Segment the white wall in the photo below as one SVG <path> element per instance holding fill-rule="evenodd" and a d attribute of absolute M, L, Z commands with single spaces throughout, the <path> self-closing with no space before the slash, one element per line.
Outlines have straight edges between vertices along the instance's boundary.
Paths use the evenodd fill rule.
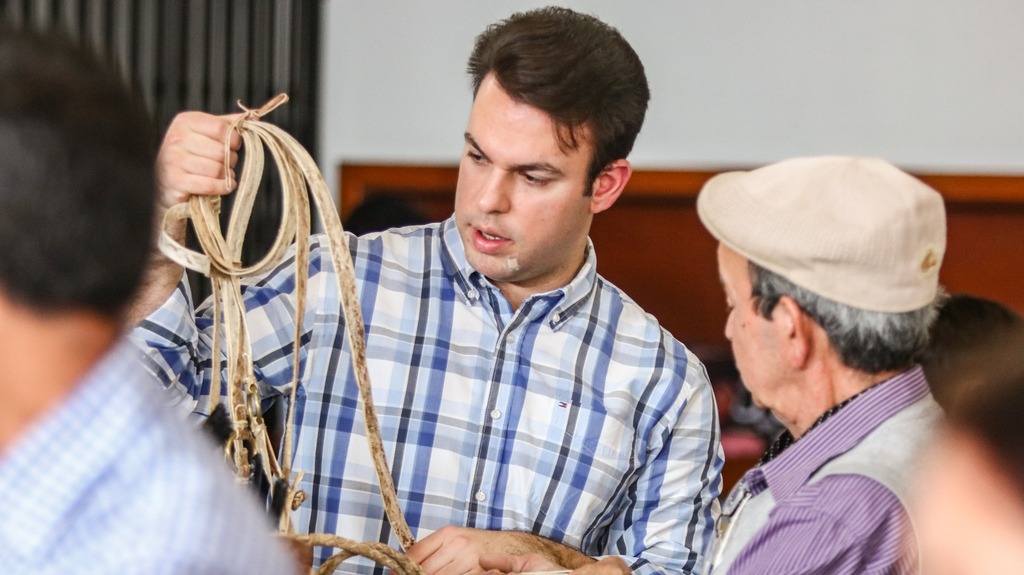
<path fill-rule="evenodd" d="M 652 92 L 651 107 L 631 159 L 638 168 L 700 169 L 758 165 L 791 156 L 828 153 L 879 155 L 909 169 L 939 172 L 1024 174 L 1024 2 L 1017 0 L 647 0 L 579 0 L 559 3 L 596 15 L 620 29 L 644 60 Z M 452 164 L 457 163 L 472 97 L 464 65 L 476 35 L 489 24 L 517 11 L 546 3 L 504 1 L 324 0 L 320 164 L 332 189 L 336 189 L 336 167 L 342 161 Z"/>

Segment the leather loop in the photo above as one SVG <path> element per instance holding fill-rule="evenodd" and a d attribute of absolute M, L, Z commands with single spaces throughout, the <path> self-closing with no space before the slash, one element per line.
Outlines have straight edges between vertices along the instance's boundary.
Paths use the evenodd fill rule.
<path fill-rule="evenodd" d="M 307 152 L 294 138 L 276 126 L 260 122 L 261 118 L 288 100 L 282 93 L 255 110 L 239 104 L 243 111 L 229 126 L 241 136 L 245 154 L 226 234 L 221 232 L 219 196 L 192 196 L 187 204 L 178 204 L 167 211 L 159 243 L 160 250 L 176 263 L 209 276 L 213 285 L 214 315 L 213 357 L 217 363 L 212 375 L 210 409 L 220 400 L 220 359 L 221 331 L 226 349 L 227 399 L 235 430 L 230 450 L 238 477 L 248 478 L 248 453 L 243 440 L 251 442 L 253 456 L 263 453 L 269 482 L 284 478 L 289 483 L 289 499 L 302 499 L 297 487 L 300 471 L 293 480 L 291 469 L 295 395 L 301 376 L 298 354 L 304 316 L 311 227 L 310 195 L 320 211 L 336 274 L 355 375 L 362 400 L 369 446 L 377 471 L 385 512 L 404 550 L 415 542 L 401 511 L 381 439 L 373 402 L 365 353 L 364 325 L 354 280 L 354 268 L 340 219 L 319 169 Z M 281 459 L 275 457 L 259 408 L 249 337 L 239 279 L 263 273 L 279 264 L 293 243 L 295 247 L 295 302 L 294 367 Z M 268 149 L 280 175 L 283 209 L 275 241 L 264 257 L 248 267 L 241 264 L 242 244 L 264 169 L 264 148 Z M 349 549 L 324 563 L 320 571 L 343 560 L 353 553 L 384 559 L 386 565 L 402 573 L 422 573 L 414 561 L 394 558 L 374 543 L 360 552 Z M 204 253 L 189 250 L 171 237 L 167 230 L 183 219 L 190 219 Z M 340 538 L 316 534 L 301 537 L 312 544 L 339 546 Z M 292 534 L 288 505 L 279 520 L 279 529 L 286 534 Z M 231 184 L 229 137 L 225 142 L 226 186 Z"/>

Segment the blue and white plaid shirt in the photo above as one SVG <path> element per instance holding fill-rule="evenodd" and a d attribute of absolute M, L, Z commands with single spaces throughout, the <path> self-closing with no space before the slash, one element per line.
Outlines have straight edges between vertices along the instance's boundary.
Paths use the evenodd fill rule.
<path fill-rule="evenodd" d="M 445 222 L 349 239 L 366 328 L 368 365 L 382 436 L 403 512 L 417 540 L 447 525 L 531 532 L 578 548 L 590 555 L 621 555 L 638 573 L 699 571 L 712 525 L 712 506 L 720 490 L 720 434 L 712 391 L 701 363 L 642 309 L 598 274 L 592 247 L 577 278 L 563 288 L 530 297 L 516 311 L 490 282 L 469 266 L 453 219 Z M 310 496 L 295 516 L 298 531 L 335 533 L 354 540 L 398 544 L 385 518 L 369 451 L 332 266 L 324 238 L 314 237 L 300 357 L 302 376 L 298 392 L 294 469 L 306 472 L 300 487 Z M 195 399 L 200 413 L 208 411 L 212 323 L 210 307 L 200 309 L 195 321 L 184 282 L 165 305 L 142 323 L 133 336 L 148 350 L 152 369 Z M 289 258 L 269 274 L 246 286 L 245 293 L 257 377 L 287 395 L 293 366 L 293 260 Z M 341 568 L 369 574 L 372 563 L 349 560 Z M 318 564 L 330 551 L 319 549 Z"/>
<path fill-rule="evenodd" d="M 297 572 L 295 561 L 274 537 L 271 522 L 257 507 L 256 500 L 234 482 L 222 451 L 170 413 L 156 382 L 139 367 L 136 348 L 126 345 L 111 353 L 86 376 L 72 394 L 37 421 L 0 456 L 0 572 L 41 575 L 97 574 L 196 575 L 277 575 Z"/>

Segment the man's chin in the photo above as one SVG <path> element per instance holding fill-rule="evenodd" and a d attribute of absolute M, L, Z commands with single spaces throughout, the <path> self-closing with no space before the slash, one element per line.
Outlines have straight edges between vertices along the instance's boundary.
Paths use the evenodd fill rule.
<path fill-rule="evenodd" d="M 507 282 L 514 281 L 516 275 L 519 270 L 518 260 L 513 256 L 491 256 L 477 253 L 474 257 L 468 258 L 470 264 L 475 270 L 483 275 L 493 282 Z"/>

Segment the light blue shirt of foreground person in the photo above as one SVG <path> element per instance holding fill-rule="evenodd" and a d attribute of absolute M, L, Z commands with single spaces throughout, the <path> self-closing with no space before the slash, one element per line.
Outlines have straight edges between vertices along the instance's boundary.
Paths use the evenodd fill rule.
<path fill-rule="evenodd" d="M 641 308 L 598 274 L 592 246 L 577 275 L 564 287 L 529 297 L 515 310 L 494 285 L 469 265 L 454 219 L 349 239 L 366 330 L 366 354 L 381 433 L 403 513 L 418 540 L 446 526 L 525 531 L 578 548 L 587 555 L 618 555 L 639 574 L 699 572 L 712 526 L 712 506 L 720 490 L 721 455 L 717 413 L 711 388 L 701 362 Z M 310 496 L 294 515 L 298 532 L 334 533 L 355 540 L 398 544 L 386 520 L 368 447 L 333 268 L 323 237 L 312 238 L 306 312 L 302 322 L 294 469 L 306 473 L 298 486 Z M 211 364 L 211 309 L 192 310 L 183 283 L 171 299 L 141 324 L 132 336 L 147 348 L 151 369 L 207 414 Z M 287 396 L 293 363 L 295 261 L 290 259 L 244 287 L 257 379 Z M 373 573 L 373 563 L 356 557 L 340 566 L 343 572 Z M 315 563 L 322 562 L 330 550 L 318 547 Z"/>
<path fill-rule="evenodd" d="M 62 403 L 16 439 L 10 452 L 0 454 L 0 572 L 15 574 L 52 575 L 86 574 L 205 575 L 286 575 L 298 572 L 298 565 L 273 535 L 269 519 L 257 508 L 255 499 L 233 480 L 222 454 L 209 439 L 186 427 L 169 409 L 157 384 L 138 366 L 136 349 L 125 344 L 107 355 Z"/>

